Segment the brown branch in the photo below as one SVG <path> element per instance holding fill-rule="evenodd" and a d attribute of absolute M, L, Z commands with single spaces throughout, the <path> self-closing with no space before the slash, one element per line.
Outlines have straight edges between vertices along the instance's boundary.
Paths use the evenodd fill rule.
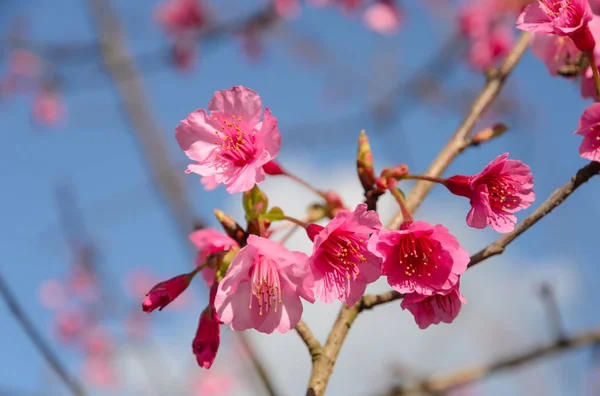
<path fill-rule="evenodd" d="M 596 162 L 591 162 L 577 172 L 567 184 L 557 190 L 540 206 L 530 215 L 518 224 L 513 231 L 503 236 L 488 246 L 472 256 L 468 267 L 472 267 L 488 258 L 502 253 L 506 247 L 520 235 L 535 224 L 541 219 L 552 211 L 563 202 L 579 187 L 586 182 L 592 177 L 600 173 L 600 163 Z"/>
<path fill-rule="evenodd" d="M 468 144 L 468 138 L 471 131 L 482 114 L 498 95 L 507 77 L 523 55 L 529 42 L 530 33 L 524 32 L 513 49 L 493 76 L 489 77 L 488 81 L 474 103 L 466 118 L 445 147 L 435 159 L 425 174 L 429 176 L 440 176 L 452 161 Z M 307 392 L 307 396 L 323 396 L 343 343 L 350 328 L 359 313 L 363 310 L 385 302 L 391 301 L 401 298 L 393 292 L 386 293 L 387 299 L 380 296 L 369 297 L 370 305 L 366 306 L 363 299 L 352 307 L 343 306 L 318 359 L 313 362 L 312 370 Z M 408 198 L 408 206 L 413 211 L 417 208 L 432 188 L 429 182 L 417 182 Z M 391 222 L 390 227 L 397 227 L 401 219 L 399 214 Z"/>
<path fill-rule="evenodd" d="M 295 327 L 295 329 L 301 338 L 308 348 L 313 361 L 314 361 L 320 356 L 322 347 L 319 341 L 315 337 L 310 329 L 307 324 L 300 320 Z"/>
<path fill-rule="evenodd" d="M 10 311 L 19 324 L 23 329 L 37 349 L 43 356 L 48 364 L 74 396 L 85 396 L 86 394 L 81 383 L 69 374 L 67 370 L 62 364 L 57 356 L 53 353 L 51 348 L 44 340 L 22 308 L 4 280 L 0 274 L 0 294 L 5 301 Z"/>
<path fill-rule="evenodd" d="M 499 69 L 490 76 L 485 86 L 475 100 L 466 117 L 445 146 L 431 164 L 424 175 L 434 177 L 440 177 L 454 159 L 469 145 L 468 138 L 479 119 L 496 98 L 504 85 L 506 79 L 519 61 L 527 48 L 530 37 L 529 32 L 523 32 L 509 55 L 505 59 Z M 412 213 L 418 208 L 433 187 L 433 183 L 421 180 L 416 182 L 407 199 L 408 207 Z M 399 211 L 389 224 L 387 228 L 398 228 L 402 217 Z"/>
<path fill-rule="evenodd" d="M 510 369 L 553 355 L 600 342 L 600 329 L 577 334 L 564 339 L 559 339 L 548 345 L 536 348 L 514 356 L 496 361 L 489 364 L 485 364 L 460 371 L 450 375 L 434 377 L 419 381 L 409 385 L 395 387 L 391 390 L 390 395 L 404 395 L 422 392 L 424 393 L 437 394 L 462 386 L 481 379 L 491 374 Z"/>

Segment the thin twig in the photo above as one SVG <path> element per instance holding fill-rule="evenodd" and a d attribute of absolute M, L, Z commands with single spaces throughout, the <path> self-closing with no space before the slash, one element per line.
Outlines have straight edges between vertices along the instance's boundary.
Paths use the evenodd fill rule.
<path fill-rule="evenodd" d="M 21 307 L 1 275 L 0 276 L 0 293 L 5 301 L 11 313 L 26 333 L 35 346 L 45 359 L 54 372 L 56 373 L 73 395 L 80 396 L 85 396 L 86 394 L 81 383 L 74 377 L 71 376 L 47 343 L 44 340 L 39 332 L 35 328 L 31 321 Z"/>
<path fill-rule="evenodd" d="M 500 67 L 488 80 L 483 89 L 475 100 L 466 117 L 445 146 L 431 164 L 424 175 L 434 177 L 440 177 L 454 159 L 469 145 L 468 138 L 479 119 L 496 98 L 504 85 L 506 79 L 519 61 L 527 48 L 530 37 L 530 33 L 524 31 L 509 55 L 505 59 Z M 412 213 L 418 208 L 433 187 L 433 183 L 421 180 L 416 182 L 407 199 L 408 207 Z M 401 221 L 402 217 L 399 211 L 389 224 L 387 228 L 397 228 Z"/>
<path fill-rule="evenodd" d="M 321 352 L 321 345 L 319 341 L 315 337 L 309 327 L 301 319 L 294 328 L 308 348 L 313 361 L 314 361 L 320 356 Z"/>
<path fill-rule="evenodd" d="M 548 356 L 593 344 L 600 342 L 600 329 L 577 334 L 564 339 L 558 339 L 550 344 L 527 351 L 508 358 L 498 360 L 489 364 L 485 364 L 460 371 L 450 375 L 429 378 L 406 386 L 398 386 L 392 389 L 389 395 L 404 395 L 422 392 L 433 394 L 439 394 L 484 378 L 491 374 L 520 366 L 543 358 Z"/>
<path fill-rule="evenodd" d="M 529 42 L 530 33 L 524 32 L 497 72 L 490 78 L 473 104 L 466 118 L 445 147 L 435 159 L 425 174 L 429 176 L 440 176 L 452 161 L 466 146 L 469 134 L 482 114 L 498 95 L 507 77 L 523 55 Z M 363 300 L 351 307 L 343 305 L 324 346 L 320 357 L 313 362 L 312 370 L 307 392 L 307 396 L 320 396 L 324 395 L 326 387 L 331 376 L 335 363 L 347 334 L 358 314 L 363 308 Z M 408 197 L 408 206 L 412 212 L 417 208 L 432 188 L 431 183 L 418 181 Z M 397 227 L 402 217 L 398 214 L 391 223 L 389 227 Z M 391 293 L 390 301 L 401 298 Z M 369 308 L 378 304 L 372 303 Z"/>

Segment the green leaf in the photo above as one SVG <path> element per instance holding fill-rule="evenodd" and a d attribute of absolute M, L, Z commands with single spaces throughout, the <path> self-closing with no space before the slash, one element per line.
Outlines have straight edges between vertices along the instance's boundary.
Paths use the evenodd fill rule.
<path fill-rule="evenodd" d="M 258 217 L 263 220 L 266 220 L 270 222 L 279 221 L 279 220 L 283 220 L 285 216 L 284 213 L 281 208 L 277 207 L 273 207 L 268 213 L 262 214 Z"/>

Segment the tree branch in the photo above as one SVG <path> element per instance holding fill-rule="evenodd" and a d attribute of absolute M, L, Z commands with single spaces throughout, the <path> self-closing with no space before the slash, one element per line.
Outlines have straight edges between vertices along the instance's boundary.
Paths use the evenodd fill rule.
<path fill-rule="evenodd" d="M 481 379 L 491 374 L 513 368 L 559 353 L 593 344 L 600 342 L 600 329 L 597 330 L 581 333 L 562 339 L 558 339 L 550 344 L 527 351 L 508 358 L 498 360 L 489 364 L 485 364 L 460 371 L 450 375 L 428 378 L 409 385 L 395 387 L 391 390 L 390 395 L 404 395 L 422 392 L 433 394 L 439 394 Z"/>
<path fill-rule="evenodd" d="M 43 356 L 48 364 L 74 396 L 85 396 L 86 394 L 81 384 L 75 378 L 71 376 L 55 354 L 36 329 L 21 307 L 6 283 L 0 274 L 0 294 L 5 301 L 11 313 L 28 336 L 38 350 Z"/>
<path fill-rule="evenodd" d="M 531 227 L 562 203 L 579 187 L 586 182 L 592 177 L 600 173 L 600 163 L 596 162 L 591 162 L 577 172 L 567 184 L 557 190 L 540 206 L 530 215 L 518 224 L 513 231 L 503 236 L 488 246 L 472 256 L 468 267 L 472 267 L 488 258 L 502 253 L 506 247 L 520 235 Z"/>
<path fill-rule="evenodd" d="M 430 165 L 424 175 L 434 177 L 440 177 L 453 160 L 469 145 L 468 138 L 472 130 L 481 116 L 493 102 L 500 92 L 507 78 L 523 55 L 529 43 L 530 37 L 529 32 L 523 32 L 512 51 L 505 59 L 499 69 L 491 75 L 483 89 L 475 100 L 468 114 L 449 141 Z M 416 210 L 433 187 L 433 183 L 419 180 L 415 184 L 407 199 L 408 208 L 412 213 Z M 402 217 L 399 211 L 389 224 L 387 228 L 397 228 L 401 221 Z"/>
<path fill-rule="evenodd" d="M 491 76 L 472 106 L 466 118 L 450 140 L 433 162 L 425 174 L 429 176 L 440 176 L 456 156 L 466 147 L 469 134 L 482 114 L 497 96 L 503 86 L 506 79 L 525 51 L 529 42 L 530 33 L 524 32 L 509 55 L 504 60 L 498 71 Z M 314 360 L 306 396 L 323 396 L 343 342 L 358 313 L 379 304 L 399 299 L 400 296 L 388 291 L 385 298 L 380 296 L 369 297 L 368 301 L 370 305 L 366 305 L 362 299 L 352 307 L 344 305 L 340 311 L 322 351 L 321 356 Z M 417 182 L 408 197 L 408 206 L 413 211 L 417 208 L 432 188 L 429 182 Z M 402 215 L 397 215 L 388 226 L 391 228 L 398 227 Z"/>
<path fill-rule="evenodd" d="M 295 327 L 296 330 L 299 335 L 308 348 L 313 361 L 313 362 L 320 356 L 322 347 L 319 341 L 315 337 L 310 329 L 304 321 L 300 320 Z"/>

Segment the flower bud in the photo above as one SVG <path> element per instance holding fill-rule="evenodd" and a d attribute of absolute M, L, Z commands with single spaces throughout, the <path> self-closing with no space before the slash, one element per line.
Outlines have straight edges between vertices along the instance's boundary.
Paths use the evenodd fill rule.
<path fill-rule="evenodd" d="M 235 222 L 233 218 L 225 213 L 215 208 L 214 212 L 216 217 L 223 227 L 226 233 L 240 245 L 243 246 L 246 244 L 247 235 L 241 226 Z"/>
<path fill-rule="evenodd" d="M 189 285 L 195 273 L 183 274 L 157 284 L 146 294 L 146 297 L 142 304 L 143 310 L 149 313 L 158 308 L 161 310 L 179 296 Z"/>
<path fill-rule="evenodd" d="M 266 174 L 273 176 L 281 175 L 285 175 L 286 173 L 283 169 L 278 163 L 273 160 L 263 165 L 263 170 L 264 170 Z"/>
<path fill-rule="evenodd" d="M 373 158 L 368 138 L 365 131 L 363 129 L 360 133 L 358 141 L 357 163 L 357 171 L 359 179 L 365 191 L 371 191 L 375 182 L 375 177 L 373 167 Z"/>
<path fill-rule="evenodd" d="M 497 123 L 474 134 L 472 138 L 472 144 L 477 145 L 490 140 L 498 137 L 505 133 L 509 129 L 506 125 L 502 123 Z"/>
<path fill-rule="evenodd" d="M 209 303 L 201 315 L 199 323 L 195 337 L 192 343 L 192 350 L 195 356 L 199 366 L 208 369 L 212 366 L 220 345 L 220 324 L 214 308 L 214 300 L 218 284 L 216 283 L 211 287 Z"/>

